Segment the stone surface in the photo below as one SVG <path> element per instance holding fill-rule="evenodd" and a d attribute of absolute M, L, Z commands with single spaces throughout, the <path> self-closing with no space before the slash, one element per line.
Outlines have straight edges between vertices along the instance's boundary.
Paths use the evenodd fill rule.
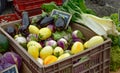
<path fill-rule="evenodd" d="M 103 16 L 108 16 L 113 13 L 117 13 L 119 8 L 120 8 L 120 0 L 86 0 L 86 3 L 87 7 L 93 9 L 96 13 L 97 15 L 102 17 Z M 99 2 L 94 2 L 97 1 Z M 101 2 L 100 3 L 100 1 L 101 1 Z M 102 1 L 103 1 L 103 2 L 102 3 Z"/>

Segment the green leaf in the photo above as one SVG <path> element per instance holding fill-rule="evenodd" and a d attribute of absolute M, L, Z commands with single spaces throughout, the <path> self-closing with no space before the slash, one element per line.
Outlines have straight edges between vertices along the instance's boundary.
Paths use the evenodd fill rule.
<path fill-rule="evenodd" d="M 54 40 L 58 40 L 64 36 L 66 35 L 65 31 L 55 31 L 57 32 L 53 33 L 53 36 Z"/>
<path fill-rule="evenodd" d="M 85 39 L 82 33 L 80 33 L 82 32 L 78 30 L 77 36 L 82 39 Z"/>
<path fill-rule="evenodd" d="M 45 3 L 41 5 L 41 8 L 45 10 L 45 11 L 49 13 L 50 12 L 54 9 L 59 9 L 59 7 L 54 3 L 56 2 L 51 2 L 49 3 Z"/>

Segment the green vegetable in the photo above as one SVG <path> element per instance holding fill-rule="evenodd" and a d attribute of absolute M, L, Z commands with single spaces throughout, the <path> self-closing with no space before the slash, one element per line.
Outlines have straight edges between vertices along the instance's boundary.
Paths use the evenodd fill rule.
<path fill-rule="evenodd" d="M 112 41 L 112 44 L 111 48 L 112 46 L 110 56 L 111 57 L 110 60 L 110 69 L 111 71 L 115 71 L 119 69 L 120 67 L 120 35 L 116 36 L 112 35 L 108 35 L 109 39 L 110 37 Z"/>
<path fill-rule="evenodd" d="M 120 24 L 120 21 L 118 20 L 119 16 L 118 13 L 114 13 L 110 15 L 110 18 L 114 21 L 116 25 Z"/>
<path fill-rule="evenodd" d="M 99 35 L 103 35 L 106 36 L 107 34 L 105 30 L 104 30 L 102 26 L 101 26 L 90 18 L 86 17 L 88 16 L 86 15 L 85 14 L 82 10 L 79 5 L 75 4 L 75 1 L 73 0 L 68 0 L 70 1 L 67 0 L 66 1 L 59 9 L 67 12 L 72 14 L 73 16 L 72 17 L 72 21 L 75 22 L 82 24 L 87 27 L 94 31 L 95 33 Z M 78 0 L 77 2 L 79 3 Z M 85 7 L 84 6 L 84 8 L 85 8 Z M 96 30 L 96 28 L 97 28 L 97 29 Z"/>
<path fill-rule="evenodd" d="M 116 46 L 116 45 L 120 47 L 120 35 L 116 36 L 112 35 L 108 35 L 109 39 L 110 37 L 112 41 L 112 46 Z"/>
<path fill-rule="evenodd" d="M 118 13 L 114 13 L 110 15 L 110 18 L 115 22 L 117 30 L 120 32 L 120 22 L 118 18 L 119 18 L 119 17 Z"/>
<path fill-rule="evenodd" d="M 4 52 L 8 50 L 9 46 L 9 42 L 7 38 L 7 37 L 2 34 L 0 34 L 0 52 Z"/>
<path fill-rule="evenodd" d="M 51 3 L 46 3 L 42 4 L 41 8 L 45 10 L 46 12 L 50 12 L 54 9 L 59 9 L 58 6 L 54 3 L 56 2 L 49 2 Z"/>
<path fill-rule="evenodd" d="M 117 71 L 120 67 L 120 47 L 118 46 L 112 46 L 111 51 L 110 58 L 111 56 L 110 61 L 110 70 L 113 71 Z"/>
<path fill-rule="evenodd" d="M 64 37 L 66 39 L 67 36 L 67 40 L 69 40 L 70 41 L 71 40 L 71 37 L 69 37 L 69 34 L 72 33 L 72 30 L 71 27 L 68 27 L 68 29 L 62 31 L 56 31 L 55 33 L 53 33 L 53 38 L 54 38 L 54 40 L 59 40 L 59 39 Z M 71 35 L 70 35 L 71 36 Z"/>
<path fill-rule="evenodd" d="M 95 15 L 96 13 L 91 9 L 87 8 L 86 3 L 85 5 L 85 0 L 72 0 L 74 3 L 76 5 L 81 8 L 81 9 L 84 13 L 93 14 Z"/>

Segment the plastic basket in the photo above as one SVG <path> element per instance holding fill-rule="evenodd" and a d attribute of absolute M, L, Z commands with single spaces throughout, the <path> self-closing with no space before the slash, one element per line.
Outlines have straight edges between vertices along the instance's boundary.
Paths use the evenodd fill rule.
<path fill-rule="evenodd" d="M 31 71 L 31 72 L 36 73 L 109 73 L 110 57 L 111 40 L 110 39 L 106 39 L 104 42 L 104 43 L 101 44 L 92 48 L 87 49 L 82 52 L 77 54 L 64 59 L 56 62 L 52 64 L 43 66 L 44 65 L 41 65 L 30 56 L 25 49 L 18 44 L 9 34 L 4 31 L 5 28 L 9 26 L 14 26 L 14 24 L 22 22 L 20 20 L 19 21 L 15 21 L 11 23 L 7 24 L 1 26 L 0 30 L 10 39 L 11 45 L 15 48 L 16 48 L 19 53 L 23 58 L 25 63 Z M 88 29 L 80 25 L 76 24 L 71 24 L 71 26 L 73 30 L 77 29 L 81 31 L 85 36 L 86 40 L 90 39 L 92 36 L 96 35 L 95 33 Z"/>
<path fill-rule="evenodd" d="M 33 16 L 38 15 L 42 13 L 42 10 L 39 8 L 35 8 L 37 9 L 29 10 L 24 10 L 27 11 L 29 16 Z M 17 14 L 21 17 L 22 17 L 22 12 L 24 11 L 19 11 L 15 10 Z"/>
<path fill-rule="evenodd" d="M 53 1 L 57 3 L 59 5 L 63 4 L 62 3 L 62 0 L 14 0 L 13 3 L 14 1 L 14 5 L 16 9 L 16 10 L 21 11 L 28 10 L 32 10 L 38 8 L 40 8 L 41 4 L 46 3 Z"/>
<path fill-rule="evenodd" d="M 6 21 L 8 22 L 13 21 L 21 19 L 20 18 L 16 13 L 12 13 L 12 14 L 1 15 L 0 18 L 0 23 Z"/>

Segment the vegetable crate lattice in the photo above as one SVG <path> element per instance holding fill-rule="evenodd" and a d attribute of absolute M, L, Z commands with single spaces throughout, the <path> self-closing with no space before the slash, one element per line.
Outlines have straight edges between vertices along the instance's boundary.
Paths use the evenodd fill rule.
<path fill-rule="evenodd" d="M 21 18 L 15 13 L 11 14 L 1 15 L 0 18 L 0 23 L 6 21 L 8 22 L 11 21 L 19 20 Z"/>
<path fill-rule="evenodd" d="M 13 2 L 16 9 L 17 10 L 20 12 L 26 10 L 30 10 L 40 8 L 40 7 L 43 3 L 47 3 L 53 1 L 57 3 L 55 4 L 61 5 L 62 4 L 62 0 L 14 0 Z"/>
<path fill-rule="evenodd" d="M 14 22 L 3 25 L 1 25 L 2 29 L 1 27 L 0 29 L 9 39 L 11 43 L 10 43 L 15 49 L 16 47 L 16 49 L 22 57 L 24 61 L 27 66 L 31 71 L 33 73 L 109 73 L 110 56 L 111 41 L 110 39 L 106 39 L 103 43 L 97 46 L 95 46 L 92 48 L 87 49 L 82 52 L 79 53 L 66 58 L 51 64 L 47 65 L 40 65 L 37 61 L 36 62 L 34 58 L 33 60 L 33 57 L 29 55 L 27 51 L 14 40 L 5 30 L 8 26 L 15 26 L 16 23 L 20 23 L 22 21 L 20 20 L 16 21 L 14 21 Z M 96 35 L 95 33 L 88 29 L 80 25 L 73 23 L 69 25 L 71 26 L 73 30 L 77 29 L 81 31 L 85 37 L 86 39 L 87 40 L 91 38 L 92 36 Z"/>

